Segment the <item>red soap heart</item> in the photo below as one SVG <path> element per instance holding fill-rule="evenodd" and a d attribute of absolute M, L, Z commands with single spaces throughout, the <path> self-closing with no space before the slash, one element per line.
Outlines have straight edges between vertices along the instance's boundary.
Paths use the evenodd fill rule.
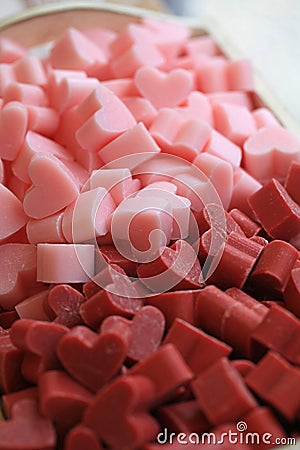
<path fill-rule="evenodd" d="M 156 351 L 160 344 L 164 333 L 165 324 L 165 320 L 164 316 L 160 310 L 152 306 L 146 306 L 139 310 L 131 321 L 127 320 L 120 316 L 111 316 L 104 320 L 101 326 L 101 332 L 104 333 L 111 331 L 115 331 L 119 334 L 129 334 L 130 338 L 127 356 L 130 360 L 135 362 L 144 360 L 146 358 Z"/>
<path fill-rule="evenodd" d="M 60 360 L 67 371 L 78 381 L 93 391 L 97 391 L 119 371 L 123 363 L 127 353 L 128 345 L 126 338 L 120 336 L 115 333 L 111 332 L 100 335 L 83 326 L 77 326 L 67 333 L 59 343 L 57 351 Z"/>
<path fill-rule="evenodd" d="M 25 385 L 25 381 L 22 376 L 21 371 L 21 367 L 23 355 L 21 351 L 13 345 L 9 335 L 0 333 L 0 392 L 2 393 L 13 392 L 21 388 Z"/>
<path fill-rule="evenodd" d="M 47 306 L 49 306 L 56 315 L 54 322 L 65 326 L 71 328 L 77 325 L 84 324 L 79 312 L 81 306 L 85 301 L 84 297 L 80 292 L 68 285 L 61 284 L 53 287 L 50 291 L 47 300 Z"/>
<path fill-rule="evenodd" d="M 192 246 L 184 240 L 178 240 L 170 247 L 166 247 L 157 259 L 148 263 L 140 264 L 137 270 L 137 273 L 143 284 L 154 292 L 160 293 L 168 290 L 193 289 L 200 288 L 201 267 L 196 254 Z"/>
<path fill-rule="evenodd" d="M 154 393 L 154 388 L 150 380 L 145 377 L 136 375 L 138 376 L 126 376 L 120 377 L 106 387 L 100 390 L 94 401 L 86 410 L 84 421 L 96 434 L 100 438 L 112 449 L 132 450 L 143 447 L 144 443 L 154 440 L 159 430 L 159 425 L 155 420 L 148 412 L 151 402 L 152 404 Z"/>
<path fill-rule="evenodd" d="M 11 338 L 14 345 L 25 352 L 22 367 L 22 372 L 25 378 L 33 383 L 37 383 L 39 375 L 47 370 L 60 369 L 61 366 L 56 354 L 57 345 L 63 335 L 67 333 L 68 328 L 58 324 L 26 319 L 22 319 L 15 322 L 11 329 Z"/>
<path fill-rule="evenodd" d="M 12 419 L 0 423 L 0 450 L 55 450 L 56 446 L 56 436 L 54 428 L 50 420 L 45 418 L 40 415 L 37 402 L 32 399 L 22 399 L 15 404 L 12 409 Z"/>
<path fill-rule="evenodd" d="M 84 449 L 93 450 L 101 450 L 104 448 L 100 444 L 94 432 L 89 428 L 81 424 L 73 428 L 67 436 L 64 445 L 64 450 L 80 450 Z"/>

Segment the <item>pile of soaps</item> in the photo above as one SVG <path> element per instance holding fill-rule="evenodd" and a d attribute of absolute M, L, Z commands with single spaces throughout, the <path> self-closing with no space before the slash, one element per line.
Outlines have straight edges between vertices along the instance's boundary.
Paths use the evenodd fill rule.
<path fill-rule="evenodd" d="M 270 110 L 257 103 L 250 61 L 227 59 L 209 35 L 192 37 L 182 24 L 146 19 L 128 25 L 118 33 L 103 29 L 67 29 L 42 57 L 5 37 L 0 38 L 0 390 L 3 419 L 0 423 L 0 450 L 141 450 L 209 448 L 218 445 L 226 450 L 264 449 L 295 441 L 300 420 L 300 139 L 282 126 Z"/>

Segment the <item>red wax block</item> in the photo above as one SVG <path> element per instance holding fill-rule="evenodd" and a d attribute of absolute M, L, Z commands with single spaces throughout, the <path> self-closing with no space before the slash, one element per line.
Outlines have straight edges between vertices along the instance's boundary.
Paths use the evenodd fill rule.
<path fill-rule="evenodd" d="M 116 264 L 122 268 L 128 276 L 135 276 L 137 265 L 137 263 L 133 261 L 129 260 L 119 253 L 116 248 L 112 245 L 104 245 L 99 247 L 99 250 L 101 254 L 104 258 L 108 264 Z"/>
<path fill-rule="evenodd" d="M 289 240 L 299 234 L 300 224 L 300 206 L 295 203 L 281 184 L 276 179 L 272 179 L 256 192 L 249 198 L 249 204 L 258 220 L 269 235 L 275 239 Z"/>
<path fill-rule="evenodd" d="M 293 312 L 296 316 L 300 318 L 300 267 L 292 270 L 286 287 L 284 293 L 284 302 L 287 308 Z"/>
<path fill-rule="evenodd" d="M 264 449 L 271 448 L 274 446 L 273 442 L 277 439 L 281 439 L 286 437 L 286 434 L 283 428 L 270 408 L 266 407 L 257 407 L 244 417 L 243 416 L 243 420 L 247 425 L 247 433 L 254 433 L 258 434 L 260 438 L 256 441 L 259 446 L 259 449 Z M 268 437 L 269 442 L 263 442 L 262 436 Z M 258 448 L 256 446 L 253 448 Z"/>
<path fill-rule="evenodd" d="M 167 292 L 151 296 L 145 298 L 145 303 L 156 307 L 161 310 L 165 317 L 166 323 L 166 329 L 170 328 L 176 318 L 181 319 L 193 325 L 194 325 L 194 298 L 197 291 L 190 290 L 185 291 L 179 291 Z"/>
<path fill-rule="evenodd" d="M 133 298 L 114 294 L 105 290 L 101 290 L 83 303 L 80 309 L 80 314 L 84 322 L 89 326 L 95 329 L 97 329 L 103 320 L 110 315 L 120 315 L 124 317 L 130 318 L 142 308 L 143 304 L 143 300 L 139 298 Z"/>
<path fill-rule="evenodd" d="M 43 416 L 50 419 L 57 425 L 67 429 L 81 421 L 83 413 L 86 408 L 91 402 L 94 396 L 91 392 L 78 383 L 66 373 L 61 371 L 49 371 L 42 374 L 39 378 L 38 384 L 39 396 L 39 404 L 40 410 Z"/>
<path fill-rule="evenodd" d="M 56 437 L 55 430 L 50 420 L 43 417 L 39 412 L 37 402 L 32 399 L 22 399 L 13 406 L 11 419 L 0 423 L 0 448 L 4 450 L 15 450 L 19 449 L 26 450 L 55 450 L 56 446 Z"/>
<path fill-rule="evenodd" d="M 264 319 L 252 334 L 252 340 L 255 348 L 257 343 L 259 348 L 256 348 L 257 356 L 269 349 L 276 351 L 291 363 L 296 365 L 300 365 L 300 355 L 299 351 L 300 345 L 300 320 L 284 308 L 278 305 L 274 304 L 269 309 L 267 314 Z"/>
<path fill-rule="evenodd" d="M 227 422 L 235 421 L 257 406 L 256 401 L 245 385 L 243 379 L 237 371 L 225 357 L 217 361 L 205 371 L 197 376 L 192 383 L 192 389 L 199 404 L 202 410 L 205 414 L 209 422 L 214 425 L 220 425 Z"/>
<path fill-rule="evenodd" d="M 61 365 L 56 355 L 57 346 L 61 338 L 67 333 L 68 329 L 62 325 L 46 322 L 37 321 L 28 319 L 22 319 L 15 322 L 12 327 L 10 333 L 13 344 L 25 353 L 22 364 L 22 374 L 29 382 L 37 383 L 39 375 L 47 370 L 56 369 L 60 369 Z"/>
<path fill-rule="evenodd" d="M 270 298 L 280 298 L 286 286 L 292 269 L 298 258 L 298 251 L 291 245 L 283 241 L 275 240 L 266 245 L 263 249 L 261 254 L 253 271 L 248 280 L 250 287 L 260 296 L 266 296 Z"/>
<path fill-rule="evenodd" d="M 31 387 L 23 389 L 6 394 L 2 396 L 2 407 L 6 417 L 11 419 L 12 415 L 13 406 L 21 400 L 26 399 L 31 399 L 37 402 L 38 402 L 38 389 L 35 385 L 35 387 Z"/>
<path fill-rule="evenodd" d="M 23 352 L 16 347 L 12 342 L 10 336 L 4 334 L 0 336 L 0 392 L 4 393 L 13 392 L 21 388 L 26 384 L 21 372 L 21 368 L 23 356 Z"/>
<path fill-rule="evenodd" d="M 196 254 L 192 246 L 184 240 L 178 240 L 170 247 L 165 247 L 160 256 L 152 262 L 140 264 L 137 270 L 137 273 L 142 282 L 152 291 L 158 293 L 168 290 L 183 290 L 196 289 L 200 287 L 201 268 Z"/>
<path fill-rule="evenodd" d="M 76 326 L 66 334 L 59 344 L 57 350 L 58 357 L 68 373 L 85 386 L 93 391 L 97 391 L 119 371 L 126 357 L 128 347 L 127 336 L 117 334 L 112 331 L 100 335 L 83 326 Z"/>
<path fill-rule="evenodd" d="M 103 440 L 110 448 L 131 450 L 139 448 L 148 442 L 155 439 L 159 431 L 159 426 L 155 419 L 149 413 L 149 408 L 153 401 L 155 394 L 155 390 L 153 385 L 150 380 L 143 376 L 126 376 L 118 378 L 98 392 L 95 399 L 85 412 L 84 417 L 85 424 L 93 430 L 97 437 Z"/>
<path fill-rule="evenodd" d="M 288 193 L 295 202 L 299 205 L 300 205 L 300 192 L 299 188 L 300 166 L 300 162 L 294 161 L 293 161 L 289 169 L 285 182 L 285 188 Z"/>
<path fill-rule="evenodd" d="M 221 234 L 217 235 L 218 231 L 212 229 L 202 234 L 200 242 L 200 258 L 202 265 L 207 261 L 211 260 L 211 264 L 207 272 L 207 282 L 210 284 L 216 284 L 219 288 L 225 289 L 233 286 L 242 288 L 246 282 L 255 264 L 257 258 L 263 247 L 242 235 L 232 231 L 226 241 Z"/>
<path fill-rule="evenodd" d="M 232 361 L 232 365 L 240 374 L 243 378 L 251 372 L 251 371 L 255 366 L 256 365 L 252 362 L 248 360 L 237 359 L 239 360 L 234 360 Z"/>
<path fill-rule="evenodd" d="M 300 370 L 295 368 L 279 355 L 271 351 L 263 358 L 260 361 L 252 371 L 246 376 L 245 381 L 248 386 L 259 398 L 273 407 L 288 421 L 293 421 L 300 409 Z"/>
<path fill-rule="evenodd" d="M 217 360 L 223 357 L 229 356 L 232 350 L 231 347 L 191 325 L 179 319 L 176 319 L 165 338 L 164 344 L 170 343 L 174 344 L 192 371 L 196 375 L 205 370 Z"/>
<path fill-rule="evenodd" d="M 231 217 L 239 226 L 245 234 L 248 237 L 256 236 L 261 229 L 260 225 L 258 224 L 242 211 L 238 209 L 234 208 L 228 213 Z"/>
<path fill-rule="evenodd" d="M 267 311 L 267 307 L 256 307 L 256 301 L 247 295 L 247 302 L 243 302 L 236 299 L 214 286 L 208 286 L 198 293 L 196 300 L 195 312 L 196 324 L 206 332 L 224 341 L 233 347 L 235 354 L 241 356 L 250 357 L 252 353 L 251 336 L 254 331 L 261 322 Z"/>
<path fill-rule="evenodd" d="M 133 366 L 128 373 L 131 375 L 141 375 L 150 379 L 155 388 L 154 404 L 159 404 L 171 399 L 177 394 L 179 387 L 184 387 L 190 382 L 193 377 L 193 374 L 177 349 L 173 344 L 167 344 L 160 347 L 158 350 L 145 360 Z"/>
<path fill-rule="evenodd" d="M 191 433 L 198 433 L 199 435 L 208 430 L 211 426 L 204 414 L 201 410 L 197 401 L 194 400 L 175 403 L 161 407 L 156 411 L 156 415 L 162 427 L 167 428 L 169 432 L 182 433 L 190 434 Z"/>
<path fill-rule="evenodd" d="M 48 307 L 50 307 L 56 316 L 54 322 L 65 326 L 71 328 L 77 325 L 84 324 L 79 312 L 81 305 L 84 303 L 85 299 L 83 295 L 79 291 L 68 285 L 60 284 L 50 289 L 47 299 Z"/>
<path fill-rule="evenodd" d="M 91 450 L 104 450 L 94 432 L 89 428 L 85 426 L 80 424 L 72 429 L 68 434 L 65 440 L 64 445 L 64 450 L 80 450 L 84 449 Z"/>
<path fill-rule="evenodd" d="M 214 203 L 211 203 L 207 205 L 197 214 L 196 219 L 199 229 L 201 235 L 205 232 L 212 228 L 216 229 L 222 234 L 229 234 L 234 231 L 240 234 L 244 235 L 244 232 L 241 227 L 232 215 L 230 212 L 230 214 L 219 205 Z"/>

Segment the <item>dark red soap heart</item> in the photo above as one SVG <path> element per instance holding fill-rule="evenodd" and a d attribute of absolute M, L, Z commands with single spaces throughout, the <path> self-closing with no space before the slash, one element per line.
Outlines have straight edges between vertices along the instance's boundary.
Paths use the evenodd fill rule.
<path fill-rule="evenodd" d="M 221 234 L 229 234 L 234 231 L 240 234 L 244 235 L 244 232 L 238 224 L 230 214 L 219 205 L 214 203 L 210 203 L 203 208 L 196 216 L 196 220 L 199 228 L 200 235 L 207 231 L 211 228 L 218 230 Z"/>
<path fill-rule="evenodd" d="M 39 375 L 47 370 L 60 369 L 61 365 L 57 357 L 56 351 L 58 343 L 63 336 L 68 332 L 68 328 L 64 327 L 63 325 L 47 322 L 38 321 L 26 319 L 22 319 L 15 322 L 12 327 L 10 332 L 12 341 L 14 345 L 25 352 L 22 367 L 22 372 L 25 378 L 30 382 L 37 383 Z"/>
<path fill-rule="evenodd" d="M 13 406 L 21 400 L 26 399 L 31 399 L 37 402 L 38 402 L 38 389 L 35 385 L 34 387 L 30 387 L 9 393 L 2 396 L 2 402 L 3 412 L 6 414 L 4 415 L 8 418 L 12 418 L 12 414 Z"/>
<path fill-rule="evenodd" d="M 98 390 L 116 374 L 120 369 L 126 357 L 128 347 L 128 343 L 125 337 L 112 332 L 110 332 L 100 335 L 83 326 L 78 326 L 70 330 L 61 340 L 58 346 L 57 353 L 61 362 L 70 375 L 85 386 L 94 391 Z"/>
<path fill-rule="evenodd" d="M 193 248 L 190 244 L 183 240 L 178 240 L 170 247 L 166 247 L 157 259 L 148 263 L 140 264 L 137 270 L 137 274 L 143 283 L 147 287 L 152 291 L 158 293 L 163 292 L 167 290 L 196 289 L 200 287 L 201 269 L 199 261 Z"/>
<path fill-rule="evenodd" d="M 99 250 L 104 258 L 107 262 L 109 264 L 116 264 L 122 268 L 128 276 L 135 276 L 136 271 L 137 267 L 137 263 L 133 261 L 129 260 L 119 253 L 116 248 L 112 245 L 101 245 L 103 246 L 99 246 Z"/>
<path fill-rule="evenodd" d="M 78 291 L 70 286 L 68 285 L 62 284 L 54 287 L 50 289 L 47 300 L 49 307 L 52 309 L 56 316 L 53 322 L 61 324 L 69 328 L 71 328 L 77 325 L 84 324 L 79 312 L 81 305 L 84 303 L 85 299 L 83 295 Z"/>
<path fill-rule="evenodd" d="M 64 445 L 64 450 L 103 450 L 103 448 L 99 442 L 99 441 L 95 434 L 91 429 L 81 424 L 72 429 L 68 434 L 65 440 Z"/>
<path fill-rule="evenodd" d="M 84 421 L 95 433 L 102 440 L 112 449 L 132 450 L 140 448 L 146 443 L 155 439 L 159 431 L 159 426 L 155 419 L 149 413 L 149 409 L 153 401 L 155 393 L 154 387 L 150 380 L 143 376 L 125 376 L 118 378 L 98 392 L 94 401 L 87 409 L 84 416 Z"/>
<path fill-rule="evenodd" d="M 0 450 L 55 450 L 56 446 L 56 436 L 54 428 L 51 421 L 41 416 L 38 410 L 38 405 L 36 401 L 32 399 L 22 399 L 15 404 L 12 409 L 12 418 L 6 421 L 0 423 Z"/>
<path fill-rule="evenodd" d="M 23 356 L 23 352 L 15 346 L 11 340 L 10 336 L 7 334 L 1 334 L 0 337 L 0 393 L 4 393 L 13 392 L 25 386 L 26 383 L 22 375 L 21 371 Z"/>

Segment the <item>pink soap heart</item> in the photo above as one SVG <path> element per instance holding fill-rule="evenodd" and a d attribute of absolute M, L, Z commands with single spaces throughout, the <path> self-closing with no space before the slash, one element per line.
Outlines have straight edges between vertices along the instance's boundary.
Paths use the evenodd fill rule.
<path fill-rule="evenodd" d="M 128 343 L 126 339 L 112 332 L 110 332 L 100 335 L 83 326 L 77 326 L 72 329 L 59 343 L 57 351 L 59 357 L 66 370 L 78 381 L 93 391 L 97 391 L 119 371 L 123 363 L 127 353 Z"/>
<path fill-rule="evenodd" d="M 185 100 L 193 88 L 193 77 L 190 72 L 183 69 L 174 69 L 167 74 L 153 67 L 145 66 L 137 70 L 135 77 L 135 83 L 142 96 L 148 99 L 158 109 L 164 107 L 175 107 Z"/>
<path fill-rule="evenodd" d="M 18 102 L 8 102 L 3 108 L 0 113 L 0 157 L 6 160 L 13 161 L 17 156 L 21 148 L 24 141 L 28 125 L 28 115 L 26 106 Z"/>
<path fill-rule="evenodd" d="M 29 165 L 29 175 L 34 185 L 27 191 L 24 199 L 23 206 L 26 213 L 31 217 L 36 219 L 40 219 L 56 213 L 68 205 L 78 197 L 78 187 L 71 173 L 62 162 L 52 155 L 40 154 L 34 156 Z"/>
<path fill-rule="evenodd" d="M 19 230 L 25 225 L 27 221 L 27 217 L 23 209 L 22 204 L 18 198 L 6 187 L 2 184 L 0 184 L 0 196 L 1 212 L 0 233 L 0 240 L 4 239 L 9 236 L 10 236 Z"/>
<path fill-rule="evenodd" d="M 12 409 L 12 419 L 0 423 L 0 450 L 15 450 L 19 449 L 26 450 L 54 450 L 56 447 L 56 434 L 52 422 L 48 419 L 44 418 L 39 412 L 37 402 L 32 399 L 22 399 L 15 404 Z"/>

